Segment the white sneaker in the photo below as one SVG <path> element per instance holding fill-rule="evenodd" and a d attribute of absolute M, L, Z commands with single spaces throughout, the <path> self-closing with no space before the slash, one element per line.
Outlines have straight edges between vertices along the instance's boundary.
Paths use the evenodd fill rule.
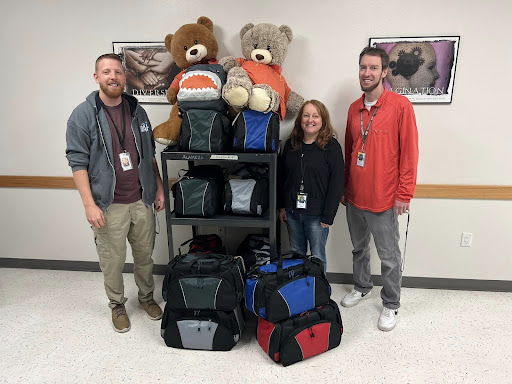
<path fill-rule="evenodd" d="M 341 305 L 348 308 L 348 307 L 352 307 L 356 305 L 362 300 L 369 297 L 371 294 L 371 290 L 366 293 L 362 293 L 354 289 L 350 293 L 346 294 L 342 300 L 340 301 Z"/>
<path fill-rule="evenodd" d="M 390 331 L 394 329 L 396 325 L 396 317 L 395 317 L 398 313 L 398 309 L 391 309 L 384 307 L 379 318 L 378 323 L 378 328 L 382 331 Z"/>

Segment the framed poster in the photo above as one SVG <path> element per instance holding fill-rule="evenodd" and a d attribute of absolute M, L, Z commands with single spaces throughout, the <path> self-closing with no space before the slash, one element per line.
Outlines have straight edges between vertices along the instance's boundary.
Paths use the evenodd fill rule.
<path fill-rule="evenodd" d="M 134 96 L 142 103 L 168 103 L 166 96 L 167 90 L 175 76 L 181 71 L 173 61 L 171 54 L 167 51 L 164 42 L 113 42 L 113 52 L 120 55 L 127 74 L 127 78 L 125 91 Z"/>
<path fill-rule="evenodd" d="M 368 45 L 384 49 L 388 53 L 390 60 L 388 73 L 384 81 L 384 86 L 391 91 L 404 95 L 413 103 L 451 103 L 453 95 L 454 83 L 460 36 L 440 36 L 438 37 L 418 37 L 370 38 Z"/>

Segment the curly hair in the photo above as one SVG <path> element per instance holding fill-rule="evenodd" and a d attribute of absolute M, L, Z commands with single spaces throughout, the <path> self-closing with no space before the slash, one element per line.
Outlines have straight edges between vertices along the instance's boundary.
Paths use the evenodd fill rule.
<path fill-rule="evenodd" d="M 324 150 L 328 142 L 334 137 L 336 137 L 336 133 L 331 124 L 330 117 L 328 110 L 322 102 L 313 99 L 305 102 L 304 103 L 299 111 L 295 120 L 294 126 L 290 135 L 291 144 L 293 149 L 296 150 L 300 149 L 302 145 L 304 137 L 304 132 L 301 126 L 301 122 L 304 109 L 307 104 L 313 105 L 317 110 L 322 120 L 322 126 L 316 139 L 317 146 Z"/>

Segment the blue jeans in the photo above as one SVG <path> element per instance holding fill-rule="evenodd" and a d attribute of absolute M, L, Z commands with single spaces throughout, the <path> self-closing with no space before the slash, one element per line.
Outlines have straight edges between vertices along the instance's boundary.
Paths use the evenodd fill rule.
<path fill-rule="evenodd" d="M 311 255 L 312 255 L 320 259 L 324 264 L 324 271 L 326 268 L 326 257 L 325 248 L 329 230 L 329 228 L 322 228 L 321 225 L 320 216 L 311 216 L 300 213 L 298 209 L 293 211 L 287 209 L 287 225 L 291 250 L 301 254 L 306 255 L 307 251 L 307 243 L 309 242 Z"/>

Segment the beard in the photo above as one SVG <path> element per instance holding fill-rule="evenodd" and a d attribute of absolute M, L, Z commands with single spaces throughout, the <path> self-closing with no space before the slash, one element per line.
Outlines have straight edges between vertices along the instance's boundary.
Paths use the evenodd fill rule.
<path fill-rule="evenodd" d="M 108 87 L 108 84 L 104 83 L 100 83 L 100 88 L 107 97 L 114 99 L 116 99 L 121 96 L 124 91 L 124 84 L 120 83 L 118 83 L 118 88 L 114 89 Z"/>
<path fill-rule="evenodd" d="M 360 82 L 361 90 L 364 92 L 370 92 L 377 88 L 381 83 L 383 80 L 382 74 L 381 76 L 377 82 L 373 84 L 366 87 L 361 83 Z"/>
<path fill-rule="evenodd" d="M 361 83 L 361 90 L 364 92 L 370 92 L 377 88 L 379 86 L 380 82 L 380 81 L 367 87 L 364 87 Z"/>

